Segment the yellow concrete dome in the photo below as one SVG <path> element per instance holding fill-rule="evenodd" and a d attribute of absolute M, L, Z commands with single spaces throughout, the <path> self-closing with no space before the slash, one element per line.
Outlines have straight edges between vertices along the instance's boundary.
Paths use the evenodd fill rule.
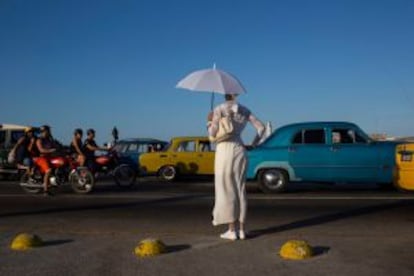
<path fill-rule="evenodd" d="M 312 251 L 312 247 L 305 241 L 301 240 L 290 240 L 283 244 L 279 252 L 281 257 L 285 259 L 296 260 L 300 260 L 312 257 L 313 253 Z"/>
<path fill-rule="evenodd" d="M 157 239 L 154 239 L 150 238 L 140 241 L 139 243 L 135 248 L 135 254 L 139 257 L 149 257 L 156 256 L 162 254 L 166 252 L 166 245 L 161 241 Z"/>
<path fill-rule="evenodd" d="M 26 250 L 35 247 L 42 246 L 43 242 L 39 236 L 35 235 L 34 235 L 26 233 L 21 233 L 14 238 L 10 246 L 11 249 L 16 250 Z"/>

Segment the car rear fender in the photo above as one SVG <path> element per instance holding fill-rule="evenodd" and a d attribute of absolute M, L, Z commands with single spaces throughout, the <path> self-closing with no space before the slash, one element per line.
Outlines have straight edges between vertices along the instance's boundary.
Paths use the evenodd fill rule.
<path fill-rule="evenodd" d="M 267 161 L 265 162 L 259 163 L 255 168 L 255 175 L 257 179 L 257 177 L 259 172 L 264 169 L 281 169 L 285 170 L 288 174 L 289 180 L 292 181 L 299 181 L 302 179 L 297 178 L 293 169 L 288 162 L 278 161 Z"/>

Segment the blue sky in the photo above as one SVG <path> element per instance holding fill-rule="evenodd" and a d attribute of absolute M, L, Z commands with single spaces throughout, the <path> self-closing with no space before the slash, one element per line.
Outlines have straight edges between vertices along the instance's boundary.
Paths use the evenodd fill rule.
<path fill-rule="evenodd" d="M 68 142 L 75 127 L 96 128 L 99 142 L 109 140 L 112 127 L 116 124 L 122 137 L 154 137 L 168 140 L 172 135 L 205 135 L 205 119 L 209 109 L 210 94 L 174 89 L 176 83 L 190 71 L 211 67 L 215 61 L 219 68 L 236 75 L 248 90 L 248 94 L 240 96 L 240 102 L 246 105 L 263 121 L 271 121 L 275 127 L 294 122 L 318 120 L 343 120 L 355 122 L 368 132 L 385 132 L 391 135 L 414 135 L 414 1 L 408 0 L 365 0 L 219 1 L 177 0 L 173 1 L 141 0 L 134 1 L 80 0 L 1 0 L 0 5 L 0 123 L 12 123 L 32 125 L 50 124 L 57 139 Z M 253 132 L 251 126 L 244 137 L 249 140 Z M 216 104 L 223 98 L 218 96 Z"/>

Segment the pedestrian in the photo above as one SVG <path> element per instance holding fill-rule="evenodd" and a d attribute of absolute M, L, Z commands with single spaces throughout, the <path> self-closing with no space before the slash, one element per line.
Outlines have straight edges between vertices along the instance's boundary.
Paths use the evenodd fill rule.
<path fill-rule="evenodd" d="M 238 103 L 236 94 L 225 94 L 225 102 L 217 106 L 208 116 L 208 132 L 211 137 L 215 137 L 219 130 L 220 119 L 226 116 L 230 116 L 233 130 L 229 137 L 225 140 L 217 143 L 216 148 L 214 171 L 215 171 L 215 203 L 213 211 L 213 226 L 228 224 L 228 230 L 224 233 L 220 235 L 220 238 L 233 240 L 246 238 L 245 221 L 246 223 L 247 202 L 245 186 L 246 182 L 246 177 L 247 159 L 245 147 L 242 140 L 241 135 L 248 121 L 257 129 L 257 134 L 252 144 L 253 147 L 260 141 L 265 129 L 264 124 L 256 118 L 248 108 Z"/>

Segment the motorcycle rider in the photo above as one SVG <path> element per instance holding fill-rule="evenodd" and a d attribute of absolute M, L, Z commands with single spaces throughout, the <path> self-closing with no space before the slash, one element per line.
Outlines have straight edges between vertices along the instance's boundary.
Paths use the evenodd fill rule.
<path fill-rule="evenodd" d="M 10 153 L 13 156 L 18 167 L 26 169 L 29 174 L 30 172 L 33 164 L 32 159 L 32 154 L 34 151 L 36 138 L 34 135 L 34 128 L 32 127 L 27 127 L 24 131 L 24 135 L 18 140 L 16 144 L 13 148 Z"/>
<path fill-rule="evenodd" d="M 74 130 L 74 135 L 72 141 L 70 145 L 70 150 L 71 154 L 72 154 L 79 164 L 80 166 L 84 166 L 86 158 L 85 155 L 82 150 L 83 149 L 83 145 L 82 140 L 83 133 L 82 129 L 78 128 Z"/>
<path fill-rule="evenodd" d="M 95 171 L 95 151 L 106 151 L 109 149 L 102 147 L 100 147 L 96 144 L 95 139 L 95 130 L 93 129 L 88 129 L 87 132 L 87 137 L 83 145 L 83 152 L 85 156 L 87 166 L 93 171 Z"/>
<path fill-rule="evenodd" d="M 50 157 L 52 153 L 56 152 L 56 145 L 54 140 L 51 134 L 50 126 L 44 124 L 40 129 L 40 136 L 38 140 L 37 138 L 36 145 L 40 155 L 39 157 L 35 159 L 35 164 L 39 167 L 42 174 L 44 174 L 43 184 L 44 186 L 44 195 L 50 195 L 48 190 L 49 184 L 49 180 L 51 172 L 50 161 Z"/>

